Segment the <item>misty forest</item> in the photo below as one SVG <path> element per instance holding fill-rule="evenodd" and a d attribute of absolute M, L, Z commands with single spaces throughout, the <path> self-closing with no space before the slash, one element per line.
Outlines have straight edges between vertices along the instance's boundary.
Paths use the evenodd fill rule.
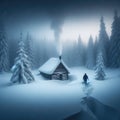
<path fill-rule="evenodd" d="M 64 41 L 60 40 L 60 36 L 62 31 L 62 22 L 60 21 L 52 21 L 51 26 L 51 28 L 54 32 L 54 40 L 50 40 L 45 38 L 38 40 L 34 40 L 34 38 L 29 31 L 26 33 L 22 33 L 22 30 L 15 40 L 10 40 L 7 36 L 7 34 L 5 29 L 5 25 L 1 20 L 0 35 L 0 40 L 1 38 L 0 45 L 0 56 L 0 72 L 9 72 L 11 71 L 11 67 L 14 65 L 16 56 L 18 56 L 19 52 L 19 49 L 22 49 L 22 46 L 18 45 L 20 41 L 23 41 L 24 47 L 24 53 L 26 53 L 28 61 L 29 61 L 28 65 L 32 70 L 37 69 L 49 59 L 49 58 L 62 56 L 62 57 L 69 67 L 76 66 L 83 66 L 89 69 L 93 70 L 97 69 L 99 62 L 102 62 L 103 66 L 107 68 L 120 68 L 120 56 L 119 58 L 120 52 L 120 45 L 119 34 L 120 18 L 118 15 L 117 11 L 115 11 L 113 19 L 113 23 L 111 23 L 112 31 L 110 36 L 108 36 L 104 19 L 103 15 L 100 20 L 99 34 L 94 38 L 90 34 L 88 41 L 88 43 L 84 43 L 84 42 L 79 34 L 78 39 L 70 41 L 68 45 L 68 41 Z M 103 61 L 99 60 L 98 61 L 100 53 L 101 53 L 101 57 L 103 58 Z"/>
<path fill-rule="evenodd" d="M 75 12 L 77 16 L 73 16 L 75 11 L 79 12 L 79 10 L 76 2 L 70 2 L 67 7 L 66 2 L 58 5 L 53 2 L 49 4 L 37 1 L 40 5 L 41 9 L 37 9 L 37 3 L 32 2 L 28 3 L 23 3 L 21 8 L 17 8 L 18 4 L 16 1 L 10 3 L 6 0 L 1 4 L 0 13 L 0 107 L 0 119 L 3 120 L 75 120 L 120 120 L 120 92 L 119 94 L 120 76 L 120 19 L 119 10 L 113 10 L 108 14 L 95 14 L 93 18 L 88 14 L 81 15 Z M 83 11 L 85 6 L 89 9 L 89 4 L 93 6 L 94 5 L 90 3 L 87 5 L 79 1 L 80 6 Z M 8 13 L 12 12 L 11 17 L 4 9 L 5 5 L 8 10 Z M 40 11 L 39 21 L 35 18 Z M 42 12 L 45 8 L 49 14 Z M 62 11 L 57 13 L 57 7 Z M 29 4 L 28 10 L 24 5 Z M 100 7 L 99 2 L 94 4 Z M 53 9 L 54 4 L 58 6 Z M 33 12 L 30 15 L 29 9 Z M 24 11 L 28 11 L 28 16 Z M 112 20 L 108 20 L 110 16 Z M 38 10 L 37 13 L 34 11 Z M 89 22 L 92 23 L 88 25 Z M 27 26 L 27 28 L 22 26 Z"/>
<path fill-rule="evenodd" d="M 36 69 L 38 68 L 51 57 L 57 57 L 62 56 L 62 57 L 69 67 L 74 66 L 84 66 L 88 68 L 89 69 L 95 69 L 97 65 L 97 59 L 99 55 L 100 51 L 101 53 L 103 58 L 103 62 L 106 68 L 120 68 L 120 56 L 119 58 L 120 50 L 119 29 L 120 23 L 120 19 L 116 11 L 114 15 L 113 23 L 111 23 L 112 31 L 110 36 L 108 36 L 106 29 L 104 18 L 105 17 L 101 16 L 100 23 L 99 33 L 94 39 L 91 34 L 88 41 L 88 43 L 84 43 L 84 42 L 79 34 L 78 39 L 69 42 L 69 45 L 67 40 L 62 42 L 60 40 L 60 35 L 62 31 L 62 28 L 61 21 L 56 23 L 57 22 L 51 24 L 51 28 L 54 32 L 54 36 L 55 38 L 54 40 L 50 40 L 45 38 L 41 38 L 38 42 L 38 40 L 34 40 L 34 38 L 29 31 L 26 33 L 22 33 L 22 30 L 19 35 L 18 37 L 17 35 L 17 39 L 13 40 L 13 41 L 8 38 L 7 35 L 5 28 L 5 24 L 1 21 L 0 30 L 0 40 L 1 38 L 0 45 L 0 51 L 1 55 L 0 60 L 0 71 L 3 72 L 9 72 L 15 61 L 15 58 L 18 54 L 19 45 L 19 41 L 23 40 L 24 47 L 24 51 L 27 55 L 31 69 Z"/>

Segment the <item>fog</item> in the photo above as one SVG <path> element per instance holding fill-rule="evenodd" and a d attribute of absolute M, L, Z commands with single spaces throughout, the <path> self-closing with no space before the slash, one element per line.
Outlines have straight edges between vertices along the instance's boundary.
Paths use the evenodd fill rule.
<path fill-rule="evenodd" d="M 106 1 L 100 0 L 94 1 L 96 0 L 88 1 L 89 0 L 83 1 L 79 0 L 73 1 L 74 0 L 68 2 L 66 1 L 53 1 L 55 0 L 49 1 L 45 0 L 45 1 L 41 0 L 41 1 L 36 0 L 36 1 L 30 0 L 32 1 L 21 1 L 11 0 L 13 1 L 3 0 L 5 1 L 1 1 L 0 8 L 0 15 L 3 20 L 5 24 L 7 33 L 9 38 L 18 38 L 19 34 L 22 31 L 24 33 L 30 32 L 36 40 L 37 39 L 45 38 L 50 39 L 54 39 L 54 33 L 55 33 L 52 28 L 51 30 L 51 25 L 54 21 L 57 23 L 62 20 L 63 23 L 62 28 L 61 39 L 65 41 L 66 40 L 70 39 L 70 40 L 79 38 L 78 37 L 80 33 L 81 37 L 84 41 L 88 41 L 89 36 L 93 34 L 93 37 L 97 36 L 99 31 L 99 21 L 101 16 L 104 16 L 106 25 L 106 28 L 109 35 L 110 35 L 111 29 L 111 23 L 113 19 L 113 13 L 116 8 L 119 12 L 119 2 L 118 0 L 112 1 L 114 0 Z"/>
<path fill-rule="evenodd" d="M 34 58 L 38 60 L 36 67 L 38 67 L 45 62 L 48 58 L 53 57 L 57 57 L 62 54 L 63 58 L 70 66 L 72 63 L 72 58 L 73 58 L 78 55 L 77 51 L 78 47 L 77 45 L 78 37 L 81 36 L 82 43 L 83 45 L 81 46 L 87 46 L 90 35 L 93 37 L 93 41 L 95 41 L 96 37 L 98 37 L 100 28 L 100 20 L 101 16 L 103 16 L 108 36 L 110 37 L 111 33 L 111 25 L 113 20 L 114 12 L 116 8 L 119 12 L 119 1 L 115 0 L 107 1 L 100 0 L 94 1 L 96 0 L 88 1 L 89 0 L 84 1 L 78 0 L 74 1 L 72 0 L 68 2 L 63 0 L 59 1 L 51 0 L 52 1 L 45 0 L 37 1 L 39 0 L 32 1 L 34 0 L 28 1 L 21 1 L 11 0 L 13 1 L 3 0 L 5 1 L 1 1 L 0 8 L 0 15 L 2 20 L 5 27 L 5 31 L 7 34 L 9 45 L 10 65 L 12 66 L 14 62 L 14 59 L 16 55 L 17 45 L 17 41 L 19 40 L 21 31 L 23 34 L 23 39 L 26 40 L 26 36 L 28 32 L 31 36 L 33 45 L 33 54 L 35 54 Z M 82 54 L 85 54 L 86 49 L 87 48 L 83 47 L 81 47 L 85 49 L 83 50 Z"/>
<path fill-rule="evenodd" d="M 54 39 L 55 35 L 55 31 L 52 29 L 56 27 L 51 27 L 51 24 L 54 24 L 54 25 L 57 23 L 62 22 L 59 24 L 62 24 L 62 31 L 60 33 L 60 37 L 62 41 L 71 40 L 77 39 L 79 35 L 80 34 L 83 40 L 87 42 L 90 35 L 94 35 L 92 36 L 95 37 L 98 35 L 99 31 L 99 25 L 100 17 L 103 16 L 104 16 L 105 21 L 106 25 L 107 32 L 110 36 L 111 32 L 111 24 L 113 20 L 113 12 L 115 11 L 111 11 L 111 15 L 107 14 L 100 14 L 96 16 L 92 13 L 88 15 L 86 13 L 86 17 L 84 14 L 84 16 L 80 14 L 75 16 L 71 15 L 69 15 L 65 17 L 59 16 L 55 17 L 43 16 L 41 15 L 37 17 L 33 18 L 32 17 L 27 20 L 24 18 L 21 19 L 23 20 L 9 20 L 7 24 L 6 22 L 6 30 L 8 34 L 9 38 L 18 38 L 18 36 L 21 31 L 26 34 L 28 32 L 30 32 L 36 40 L 37 39 L 45 38 L 50 39 Z"/>

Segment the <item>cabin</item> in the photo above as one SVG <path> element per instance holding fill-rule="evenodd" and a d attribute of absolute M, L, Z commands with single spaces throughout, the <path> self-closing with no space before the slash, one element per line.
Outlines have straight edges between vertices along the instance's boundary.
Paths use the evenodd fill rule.
<path fill-rule="evenodd" d="M 57 58 L 50 58 L 46 63 L 42 65 L 39 69 L 40 74 L 44 77 L 51 80 L 53 79 L 58 80 L 68 80 L 69 76 L 69 69 L 62 59 L 61 58 L 61 57 Z"/>

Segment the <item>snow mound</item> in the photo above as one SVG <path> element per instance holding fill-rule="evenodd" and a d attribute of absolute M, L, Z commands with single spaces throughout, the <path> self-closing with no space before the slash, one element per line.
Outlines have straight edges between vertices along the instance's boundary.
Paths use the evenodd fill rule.
<path fill-rule="evenodd" d="M 109 106 L 105 105 L 104 104 L 100 102 L 96 99 L 92 97 L 84 97 L 83 99 L 82 97 L 82 102 L 81 102 L 83 107 L 82 111 L 79 112 L 73 115 L 72 115 L 69 117 L 63 120 L 120 120 L 120 117 L 118 111 Z"/>

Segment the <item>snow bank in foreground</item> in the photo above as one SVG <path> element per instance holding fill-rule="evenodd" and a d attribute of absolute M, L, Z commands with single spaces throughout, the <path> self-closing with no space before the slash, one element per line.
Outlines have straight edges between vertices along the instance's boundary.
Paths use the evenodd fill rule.
<path fill-rule="evenodd" d="M 92 97 L 85 97 L 84 99 L 83 97 L 82 106 L 83 104 L 83 109 L 79 112 L 65 119 L 66 120 L 120 120 L 120 117 L 118 112 L 114 109 L 113 108 L 103 104 L 94 98 Z"/>
<path fill-rule="evenodd" d="M 37 71 L 33 71 L 33 74 L 35 78 L 35 82 L 28 84 L 22 85 L 24 84 L 10 86 L 9 82 L 10 84 L 11 73 L 8 73 L 0 74 L 0 119 L 3 120 L 9 120 L 7 119 L 16 120 L 61 120 L 67 116 L 68 116 L 74 113 L 78 113 L 80 111 L 85 113 L 82 113 L 87 115 L 86 111 L 81 111 L 82 107 L 80 103 L 81 98 L 85 97 L 86 91 L 83 90 L 83 89 L 82 78 L 85 72 L 86 73 L 87 73 L 89 77 L 89 81 L 92 86 L 93 87 L 89 89 L 93 92 L 91 92 L 91 96 L 92 96 L 103 103 L 103 104 L 111 106 L 116 109 L 120 110 L 120 86 L 120 74 L 119 69 L 107 69 L 106 72 L 107 79 L 104 81 L 99 81 L 95 80 L 94 75 L 94 71 L 86 69 L 87 68 L 81 67 L 74 67 L 76 68 L 71 68 L 71 72 L 70 70 L 71 76 L 70 74 L 71 78 L 72 79 L 64 81 L 56 80 L 45 80 L 42 76 L 38 75 L 38 69 Z"/>

